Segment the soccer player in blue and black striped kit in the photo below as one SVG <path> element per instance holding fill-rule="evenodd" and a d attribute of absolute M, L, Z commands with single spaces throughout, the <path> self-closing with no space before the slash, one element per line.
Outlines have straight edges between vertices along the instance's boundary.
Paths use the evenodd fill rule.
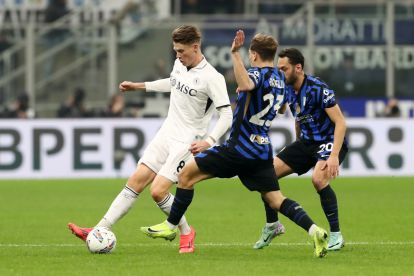
<path fill-rule="evenodd" d="M 297 140 L 278 153 L 274 160 L 274 166 L 278 179 L 293 173 L 303 174 L 314 168 L 312 176 L 312 182 L 320 197 L 322 207 L 330 226 L 330 234 L 328 246 L 328 250 L 340 250 L 344 245 L 344 240 L 340 231 L 337 200 L 336 195 L 329 183 L 334 178 L 339 174 L 339 166 L 344 159 L 348 150 L 345 137 L 346 125 L 344 117 L 335 99 L 335 93 L 322 80 L 304 73 L 304 56 L 297 48 L 288 48 L 280 52 L 277 67 L 285 73 L 287 88 L 286 93 L 288 106 L 295 118 Z M 267 222 L 259 239 L 253 247 L 259 249 L 268 245 L 274 237 L 284 232 L 284 227 L 278 220 L 277 213 L 264 201 Z"/>
<path fill-rule="evenodd" d="M 244 31 L 238 30 L 232 45 L 232 56 L 235 75 L 238 86 L 238 93 L 237 104 L 234 114 L 230 137 L 223 145 L 213 147 L 195 156 L 195 161 L 187 164 L 180 173 L 178 187 L 168 220 L 160 224 L 148 227 L 142 227 L 141 231 L 154 238 L 175 239 L 178 223 L 191 203 L 194 193 L 194 185 L 202 180 L 215 177 L 226 178 L 238 176 L 242 183 L 250 190 L 259 192 L 272 209 L 277 210 L 286 216 L 309 233 L 313 239 L 316 257 L 324 257 L 327 251 L 327 232 L 316 225 L 299 204 L 292 200 L 283 196 L 280 190 L 273 164 L 272 148 L 268 134 L 271 123 L 285 99 L 285 85 L 283 73 L 274 68 L 274 59 L 278 44 L 273 37 L 259 33 L 253 37 L 249 50 L 249 60 L 252 67 L 247 71 L 244 66 L 239 50 L 244 43 Z"/>

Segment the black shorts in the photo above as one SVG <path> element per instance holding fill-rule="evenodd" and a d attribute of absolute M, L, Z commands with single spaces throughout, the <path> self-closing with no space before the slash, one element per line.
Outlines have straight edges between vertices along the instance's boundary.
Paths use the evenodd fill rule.
<path fill-rule="evenodd" d="M 199 154 L 195 157 L 195 161 L 201 171 L 209 174 L 215 177 L 224 178 L 230 178 L 235 176 L 239 176 L 239 178 L 245 187 L 252 191 L 266 192 L 279 190 L 279 186 L 276 174 L 273 165 L 273 160 L 249 159 L 244 157 L 232 148 L 225 145 L 221 146 L 215 146 Z"/>
<path fill-rule="evenodd" d="M 309 142 L 298 140 L 282 149 L 277 155 L 278 159 L 279 158 L 290 167 L 293 171 L 299 175 L 303 174 L 307 172 L 317 164 L 318 160 L 327 160 L 329 157 L 332 149 L 333 143 L 331 142 Z M 344 143 L 339 153 L 339 163 L 342 163 L 348 151 L 348 146 Z"/>

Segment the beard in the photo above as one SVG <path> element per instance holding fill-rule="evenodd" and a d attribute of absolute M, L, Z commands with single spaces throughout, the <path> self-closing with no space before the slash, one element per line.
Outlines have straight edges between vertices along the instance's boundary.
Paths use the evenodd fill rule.
<path fill-rule="evenodd" d="M 289 85 L 293 85 L 297 80 L 298 79 L 296 75 L 294 74 L 293 74 L 288 78 L 286 78 L 286 84 Z"/>

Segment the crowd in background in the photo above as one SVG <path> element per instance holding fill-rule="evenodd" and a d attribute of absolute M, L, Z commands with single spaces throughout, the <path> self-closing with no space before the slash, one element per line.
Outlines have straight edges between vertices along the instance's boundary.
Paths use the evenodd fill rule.
<path fill-rule="evenodd" d="M 141 113 L 142 108 L 145 106 L 145 102 L 136 102 L 132 101 L 127 103 L 125 99 L 125 95 L 120 92 L 114 93 L 109 99 L 106 108 L 88 108 L 86 101 L 86 93 L 84 89 L 79 87 L 75 89 L 59 107 L 56 111 L 56 118 L 90 118 L 94 117 L 109 118 L 134 117 L 160 117 L 156 115 L 147 116 Z M 29 97 L 27 93 L 23 92 L 18 95 L 14 101 L 10 102 L 6 108 L 0 109 L 0 119 L 12 119 L 10 118 L 22 119 L 35 118 L 36 116 L 30 108 L 29 103 Z M 385 105 L 383 110 L 376 114 L 377 117 L 386 117 L 390 118 L 400 117 L 401 115 L 398 99 L 394 98 L 390 98 Z M 232 104 L 234 104 L 236 96 L 235 89 L 237 88 L 234 81 L 234 76 L 231 72 L 227 72 L 225 76 L 226 77 L 228 90 Z M 154 97 L 153 93 L 146 93 L 145 97 Z M 168 93 L 161 93 L 167 95 Z"/>
<path fill-rule="evenodd" d="M 153 93 L 146 93 L 139 102 L 128 101 L 123 94 L 115 93 L 107 99 L 107 107 L 95 108 L 88 107 L 87 94 L 91 93 L 81 86 L 72 91 L 61 91 L 70 94 L 59 106 L 54 113 L 57 118 L 61 118 L 122 117 L 136 117 L 145 116 L 141 111 L 144 107 L 147 98 L 156 97 Z M 228 14 L 243 13 L 245 6 L 245 0 L 212 0 L 208 1 L 198 0 L 181 0 L 180 12 L 184 14 Z M 366 77 L 355 69 L 352 58 L 345 58 L 339 69 L 328 73 L 329 77 L 326 81 L 333 84 L 337 84 L 341 87 L 332 87 L 336 90 L 342 92 L 348 96 L 358 95 L 363 91 L 369 91 L 363 87 L 357 86 L 363 82 L 359 80 Z M 19 92 L 6 103 L 4 88 L 0 88 L 0 118 L 37 118 L 36 114 L 30 109 L 30 99 L 27 92 Z M 44 14 L 44 23 L 52 23 L 69 13 L 67 6 L 67 0 L 50 0 Z M 295 4 L 286 5 L 273 3 L 269 5 L 262 3 L 260 12 L 283 13 L 294 13 L 302 4 Z M 153 80 L 168 77 L 168 66 L 166 60 L 158 59 L 154 64 L 152 71 L 146 76 L 144 80 Z M 382 112 L 378 112 L 377 117 L 400 117 L 401 115 L 398 99 L 390 98 Z M 53 29 L 45 34 L 44 41 L 48 47 L 52 47 L 66 35 L 67 30 Z M 236 85 L 232 69 L 223 72 L 226 79 L 228 91 L 231 99 L 235 100 Z M 52 74 L 55 62 L 52 57 L 44 62 L 43 75 L 48 76 Z M 10 42 L 0 29 L 0 54 L 12 46 Z M 378 79 L 383 77 L 383 71 L 370 76 L 371 80 L 370 85 Z M 4 64 L 0 61 L 0 76 L 2 76 Z M 136 7 L 129 4 L 124 10 L 129 10 Z M 168 97 L 168 92 L 163 97 Z M 124 12 L 120 14 L 125 16 Z"/>
<path fill-rule="evenodd" d="M 240 14 L 244 12 L 246 7 L 244 0 L 211 0 L 207 1 L 203 0 L 182 0 L 181 3 L 180 10 L 182 14 L 234 14 L 238 13 Z M 303 5 L 300 3 L 293 3 L 289 4 L 283 3 L 277 3 L 277 1 L 272 2 L 268 1 L 269 2 L 264 2 L 259 5 L 258 12 L 266 14 L 272 13 L 273 14 L 293 13 Z M 174 1 L 172 1 L 172 5 L 174 8 Z"/>

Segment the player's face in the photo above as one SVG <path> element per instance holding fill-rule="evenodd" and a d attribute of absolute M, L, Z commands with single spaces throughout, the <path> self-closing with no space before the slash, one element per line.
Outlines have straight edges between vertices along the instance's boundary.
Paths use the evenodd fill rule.
<path fill-rule="evenodd" d="M 173 42 L 173 48 L 176 53 L 176 58 L 178 58 L 183 65 L 187 67 L 192 67 L 196 66 L 197 58 L 196 60 L 198 50 L 200 45 L 196 43 L 188 45 L 184 44 L 178 43 Z"/>
<path fill-rule="evenodd" d="M 277 66 L 279 70 L 280 70 L 284 73 L 286 80 L 286 84 L 291 85 L 292 85 L 297 81 L 298 77 L 297 72 L 298 68 L 296 68 L 297 66 L 290 64 L 288 58 L 286 57 L 279 57 Z"/>

